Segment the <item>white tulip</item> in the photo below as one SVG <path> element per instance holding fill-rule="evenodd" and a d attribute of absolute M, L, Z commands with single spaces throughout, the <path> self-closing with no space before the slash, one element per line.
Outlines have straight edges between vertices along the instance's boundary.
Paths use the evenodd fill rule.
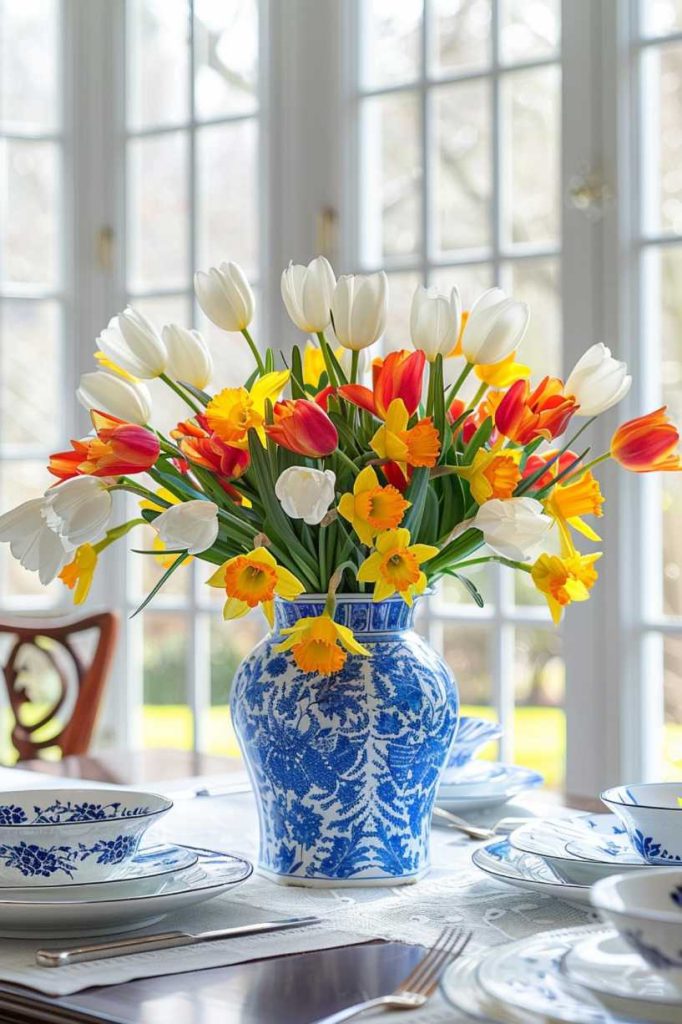
<path fill-rule="evenodd" d="M 105 412 L 131 423 L 144 426 L 149 423 L 151 416 L 151 397 L 148 389 L 144 384 L 128 381 L 114 373 L 95 371 L 82 375 L 76 394 L 79 401 L 88 410 L 94 409 Z"/>
<path fill-rule="evenodd" d="M 281 276 L 281 295 L 289 316 L 296 326 L 303 331 L 313 333 L 324 331 L 330 323 L 331 317 L 330 309 L 336 280 L 332 267 L 324 256 L 318 256 L 306 266 L 290 263 Z"/>
<path fill-rule="evenodd" d="M 211 267 L 206 273 L 199 271 L 194 275 L 194 288 L 200 307 L 210 320 L 218 326 L 227 331 L 239 332 L 247 328 L 253 318 L 254 310 L 254 296 L 248 281 L 240 266 L 233 262 L 222 262 L 219 267 Z"/>
<path fill-rule="evenodd" d="M 346 275 L 339 278 L 334 289 L 331 306 L 335 334 L 342 347 L 357 351 L 368 347 L 378 340 L 385 330 L 388 307 L 388 280 L 384 271 L 367 276 L 357 275 Z"/>
<path fill-rule="evenodd" d="M 529 305 L 506 296 L 500 288 L 493 288 L 482 294 L 472 306 L 463 332 L 462 343 L 463 354 L 469 363 L 481 365 L 498 363 L 509 356 L 519 345 L 526 331 L 530 317 Z"/>
<path fill-rule="evenodd" d="M 68 543 L 75 546 L 101 538 L 107 528 L 111 514 L 112 504 L 112 497 L 107 485 L 102 479 L 90 476 L 78 476 L 61 483 L 45 492 L 43 514 L 47 526 Z"/>
<path fill-rule="evenodd" d="M 199 500 L 192 500 L 171 506 L 159 515 L 151 524 L 164 544 L 171 550 L 186 550 L 188 554 L 195 555 L 207 550 L 213 546 L 219 533 L 218 506 L 211 501 Z"/>
<path fill-rule="evenodd" d="M 600 343 L 592 346 L 581 356 L 566 381 L 564 389 L 565 394 L 575 397 L 579 404 L 576 415 L 587 417 L 591 417 L 602 413 L 620 401 L 629 391 L 632 381 L 631 376 L 627 374 L 627 364 L 612 357 L 609 348 Z"/>
<path fill-rule="evenodd" d="M 430 362 L 434 362 L 438 354 L 445 356 L 452 351 L 456 344 L 460 329 L 461 315 L 461 302 L 457 288 L 452 288 L 450 299 L 438 293 L 437 289 L 418 286 L 414 294 L 411 307 L 410 322 L 411 339 L 415 349 L 423 351 Z"/>
<path fill-rule="evenodd" d="M 49 528 L 44 517 L 44 498 L 37 498 L 28 501 L 0 516 L 0 541 L 9 543 L 11 552 L 24 568 L 30 571 L 38 571 L 40 581 L 44 586 L 51 582 L 70 559 L 74 546 Z"/>
<path fill-rule="evenodd" d="M 97 340 L 99 346 L 104 353 L 114 364 L 135 377 L 146 379 L 155 379 L 166 371 L 167 355 L 164 344 L 153 326 L 146 317 L 128 306 L 122 313 L 112 318 Z"/>
<path fill-rule="evenodd" d="M 200 333 L 195 330 L 189 330 L 174 324 L 168 324 L 163 327 L 162 336 L 168 355 L 167 373 L 174 380 L 188 383 L 199 389 L 204 389 L 210 382 L 213 370 L 212 358 L 206 343 Z"/>
<path fill-rule="evenodd" d="M 491 499 L 482 505 L 474 518 L 472 525 L 482 531 L 486 544 L 496 553 L 504 557 L 523 562 L 529 557 L 535 547 L 544 539 L 552 524 L 552 519 L 543 513 L 541 503 L 535 499 L 526 497 L 518 497 L 505 500 Z"/>
<path fill-rule="evenodd" d="M 296 519 L 301 519 L 309 525 L 318 525 L 326 514 L 335 497 L 335 473 L 329 470 L 322 471 L 303 467 L 294 466 L 283 471 L 276 482 L 275 492 L 287 516 Z"/>

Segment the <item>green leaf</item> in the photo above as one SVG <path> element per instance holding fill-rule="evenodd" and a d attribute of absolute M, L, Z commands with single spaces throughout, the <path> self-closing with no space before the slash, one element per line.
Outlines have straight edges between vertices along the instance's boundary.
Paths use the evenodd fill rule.
<path fill-rule="evenodd" d="M 468 465 L 472 461 L 475 454 L 481 447 L 487 443 L 491 435 L 494 425 L 492 417 L 487 417 L 479 427 L 464 450 L 462 461 L 464 465 Z"/>
<path fill-rule="evenodd" d="M 179 381 L 183 388 L 187 391 L 203 405 L 206 406 L 211 400 L 212 396 L 209 395 L 204 391 L 187 382 Z"/>
<path fill-rule="evenodd" d="M 418 541 L 425 543 L 434 543 L 439 534 L 439 505 L 437 496 L 433 486 L 428 486 L 426 492 L 425 504 L 421 524 L 418 533 Z"/>
<path fill-rule="evenodd" d="M 274 371 L 275 367 L 274 353 L 272 349 L 268 347 L 265 354 L 265 372 L 270 373 Z"/>
<path fill-rule="evenodd" d="M 405 515 L 402 526 L 410 531 L 411 536 L 416 536 L 420 527 L 426 499 L 426 493 L 429 483 L 429 469 L 425 467 L 420 467 L 415 469 L 409 486 L 404 497 L 412 503 Z"/>
<path fill-rule="evenodd" d="M 131 619 L 135 617 L 145 608 L 164 585 L 170 577 L 183 562 L 187 557 L 187 552 L 185 549 L 166 571 L 147 596 L 130 617 Z"/>
<path fill-rule="evenodd" d="M 590 450 L 589 446 L 578 456 L 575 462 L 573 462 L 562 471 L 548 484 L 534 494 L 533 497 L 539 500 L 567 476 L 574 473 L 579 473 L 581 468 L 578 464 L 583 460 Z"/>
<path fill-rule="evenodd" d="M 199 499 L 206 500 L 206 495 L 192 486 L 182 474 L 174 474 L 154 468 L 149 472 L 153 479 L 167 487 L 176 497 L 181 497 L 185 496 L 190 499 L 195 500 Z M 167 507 L 171 504 L 163 499 L 158 498 L 159 503 Z"/>
<path fill-rule="evenodd" d="M 291 354 L 291 378 L 290 378 L 292 398 L 294 399 L 307 398 L 304 382 L 304 377 L 302 360 L 300 348 L 294 344 Z"/>
<path fill-rule="evenodd" d="M 478 607 L 483 608 L 485 603 L 483 598 L 473 582 L 469 579 L 453 570 L 449 569 L 445 569 L 442 573 L 457 579 L 464 587 L 468 592 Z"/>

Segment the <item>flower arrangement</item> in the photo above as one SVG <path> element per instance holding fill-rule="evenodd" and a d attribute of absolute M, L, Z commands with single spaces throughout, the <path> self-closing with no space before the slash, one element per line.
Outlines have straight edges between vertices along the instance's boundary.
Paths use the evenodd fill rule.
<path fill-rule="evenodd" d="M 584 517 L 601 517 L 604 499 L 593 469 L 608 457 L 632 472 L 680 471 L 679 433 L 662 408 L 619 426 L 608 451 L 595 457 L 573 447 L 592 420 L 624 398 L 632 382 L 625 367 L 600 343 L 588 349 L 565 381 L 548 376 L 532 386 L 529 368 L 515 360 L 530 317 L 528 307 L 494 287 L 464 312 L 455 287 L 448 298 L 422 286 L 415 291 L 410 318 L 411 346 L 366 359 L 385 331 L 389 286 L 385 274 L 336 276 L 327 260 L 319 256 L 306 267 L 290 265 L 281 276 L 282 299 L 293 322 L 309 339 L 278 359 L 272 348 L 259 350 L 249 332 L 254 310 L 253 294 L 241 269 L 231 262 L 195 276 L 196 297 L 205 313 L 219 328 L 242 334 L 254 357 L 254 370 L 243 386 L 208 391 L 213 364 L 201 334 L 170 324 L 159 333 L 147 319 L 130 308 L 113 318 L 98 340 L 98 369 L 82 377 L 77 397 L 90 411 L 94 433 L 51 457 L 47 468 L 59 481 L 42 496 L 0 516 L 0 540 L 9 542 L 13 555 L 46 584 L 58 575 L 80 604 L 87 595 L 101 552 L 143 522 L 157 533 L 154 547 L 140 555 L 165 559 L 166 571 L 140 608 L 193 556 L 215 566 L 206 583 L 225 592 L 224 617 L 232 620 L 259 605 L 272 625 L 275 596 L 289 601 L 307 592 L 328 594 L 323 615 L 300 618 L 281 642 L 303 672 L 336 673 L 349 653 L 369 655 L 348 628 L 333 622 L 336 591 L 370 593 L 377 602 L 397 594 L 408 603 L 445 574 L 454 577 L 482 604 L 466 569 L 493 560 L 530 575 L 557 623 L 568 603 L 586 600 L 597 579 L 598 551 L 578 552 L 573 538 L 579 533 L 592 545 L 601 539 Z M 187 417 L 165 436 L 154 428 L 150 396 L 144 380 L 159 378 L 187 403 Z M 140 498 L 140 515 L 111 527 L 112 492 L 124 490 Z"/>

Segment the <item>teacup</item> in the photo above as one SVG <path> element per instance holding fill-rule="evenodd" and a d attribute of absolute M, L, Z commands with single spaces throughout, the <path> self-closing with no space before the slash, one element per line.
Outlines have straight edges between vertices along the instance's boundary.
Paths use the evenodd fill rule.
<path fill-rule="evenodd" d="M 682 870 L 671 868 L 659 868 L 609 876 L 592 886 L 590 894 L 591 901 L 605 920 L 612 924 L 626 942 L 656 971 L 671 972 L 677 984 L 682 980 Z"/>
<path fill-rule="evenodd" d="M 93 789 L 27 790 L 0 793 L 0 887 L 65 885 L 75 882 L 95 882 L 121 877 L 137 851 L 144 831 L 172 807 L 172 801 L 160 795 L 111 788 L 106 790 Z"/>
<path fill-rule="evenodd" d="M 601 794 L 601 799 L 623 822 L 632 846 L 648 863 L 656 865 L 682 864 L 682 807 L 679 802 L 682 797 L 682 782 L 676 783 L 658 783 L 626 785 L 611 788 Z"/>
<path fill-rule="evenodd" d="M 480 718 L 469 716 L 465 716 L 460 718 L 458 727 L 447 765 L 448 768 L 462 767 L 472 759 L 477 750 L 487 743 L 500 738 L 503 733 L 502 727 L 499 723 Z"/>

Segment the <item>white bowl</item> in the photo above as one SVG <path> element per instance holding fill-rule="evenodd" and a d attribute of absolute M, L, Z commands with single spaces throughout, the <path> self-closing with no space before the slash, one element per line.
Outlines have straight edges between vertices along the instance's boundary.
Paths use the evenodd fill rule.
<path fill-rule="evenodd" d="M 611 788 L 601 794 L 601 799 L 623 822 L 633 847 L 648 863 L 656 865 L 682 865 L 682 806 L 677 802 L 682 796 L 682 782 L 625 785 Z"/>
<path fill-rule="evenodd" d="M 33 887 L 100 881 L 119 877 L 125 870 L 126 864 L 135 855 L 145 830 L 172 807 L 172 801 L 160 795 L 116 789 L 45 789 L 0 792 L 0 885 L 28 886 Z"/>
<path fill-rule="evenodd" d="M 612 876 L 601 880 L 592 886 L 590 894 L 592 904 L 607 921 L 612 924 L 623 938 L 654 970 L 675 972 L 675 979 L 682 979 L 682 869 L 661 868 Z"/>

